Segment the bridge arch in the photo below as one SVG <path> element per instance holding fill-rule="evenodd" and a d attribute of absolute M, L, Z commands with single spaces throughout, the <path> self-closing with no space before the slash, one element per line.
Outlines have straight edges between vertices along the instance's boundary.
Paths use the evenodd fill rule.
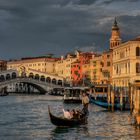
<path fill-rule="evenodd" d="M 27 84 L 32 86 L 38 90 L 39 92 L 40 90 L 40 94 L 45 94 L 46 92 L 46 90 L 40 86 L 34 83 L 30 82 L 22 82 L 23 84 Z"/>
<path fill-rule="evenodd" d="M 0 75 L 0 81 L 5 81 L 5 76 L 4 75 Z"/>
<path fill-rule="evenodd" d="M 57 81 L 54 77 L 52 80 L 53 85 L 54 84 L 58 83 L 57 82 Z"/>
<path fill-rule="evenodd" d="M 34 78 L 34 74 L 33 73 L 29 73 L 29 77 L 28 75 L 29 78 Z"/>
<path fill-rule="evenodd" d="M 6 80 L 12 79 L 11 78 L 10 74 L 6 74 Z"/>
<path fill-rule="evenodd" d="M 49 77 L 47 77 L 46 80 L 47 83 L 51 83 L 51 78 Z"/>
<path fill-rule="evenodd" d="M 58 80 L 58 85 L 62 85 L 62 80 Z"/>
<path fill-rule="evenodd" d="M 12 80 L 13 79 L 17 77 L 16 71 L 15 73 L 14 71 L 11 75 Z"/>
<path fill-rule="evenodd" d="M 40 78 L 39 74 L 35 74 L 35 79 L 37 80 L 41 79 Z"/>
<path fill-rule="evenodd" d="M 41 81 L 45 81 L 45 76 L 43 75 L 41 75 L 40 79 Z"/>

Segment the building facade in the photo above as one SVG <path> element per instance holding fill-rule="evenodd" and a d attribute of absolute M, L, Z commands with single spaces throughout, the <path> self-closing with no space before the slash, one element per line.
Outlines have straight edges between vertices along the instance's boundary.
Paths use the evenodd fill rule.
<path fill-rule="evenodd" d="M 61 60 L 57 61 L 56 60 L 55 67 L 55 73 L 59 76 L 61 76 L 65 78 L 66 82 L 67 83 L 71 83 L 72 82 L 71 71 L 71 67 L 72 63 L 76 61 L 77 59 L 77 55 L 76 54 L 68 53 L 65 57 L 61 56 Z"/>
<path fill-rule="evenodd" d="M 31 58 L 22 58 L 21 60 L 9 61 L 7 63 L 7 67 L 8 71 L 10 69 L 14 69 L 18 71 L 19 72 L 19 76 L 20 75 L 27 73 L 28 73 L 29 70 L 35 70 L 41 72 L 54 74 L 55 72 L 55 62 L 59 60 L 59 58 L 55 58 L 39 57 L 33 57 Z"/>
<path fill-rule="evenodd" d="M 111 84 L 112 82 L 112 62 L 113 64 L 112 59 L 113 59 L 112 56 L 112 50 L 111 49 L 108 51 L 104 51 L 102 54 L 102 60 L 101 64 L 102 68 L 101 81 L 102 84 Z"/>
<path fill-rule="evenodd" d="M 74 85 L 81 85 L 86 82 L 89 81 L 90 81 L 90 68 L 89 70 L 90 64 L 90 60 L 92 57 L 93 53 L 91 52 L 81 52 L 79 51 L 77 55 L 77 59 L 73 64 L 72 62 L 71 69 L 71 73 L 72 81 Z"/>
<path fill-rule="evenodd" d="M 97 54 L 99 55 L 93 55 L 91 60 L 90 58 L 90 68 L 89 66 L 90 71 L 90 75 L 91 83 L 96 84 L 101 84 L 101 80 L 102 70 L 102 55 L 101 55 Z"/>
<path fill-rule="evenodd" d="M 129 83 L 139 82 L 140 80 L 140 37 L 138 37 L 134 39 L 126 42 L 114 47 L 113 50 L 113 77 L 112 75 L 113 83 L 117 86 L 128 86 Z"/>

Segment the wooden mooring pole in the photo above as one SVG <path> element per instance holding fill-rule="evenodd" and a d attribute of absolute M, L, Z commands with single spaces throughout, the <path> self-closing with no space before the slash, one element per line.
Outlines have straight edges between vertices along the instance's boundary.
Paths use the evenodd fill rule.
<path fill-rule="evenodd" d="M 131 112 L 129 113 L 132 113 L 135 119 L 135 125 L 139 127 L 140 127 L 140 85 L 133 84 L 131 87 L 133 89 L 130 90 L 131 92 L 130 109 L 133 109 L 129 111 Z"/>
<path fill-rule="evenodd" d="M 108 110 L 112 109 L 111 108 L 110 101 L 111 103 L 111 85 L 108 85 L 107 96 L 108 106 Z"/>
<path fill-rule="evenodd" d="M 130 109 L 130 113 L 132 116 L 133 108 L 133 102 L 134 90 L 134 86 L 132 86 L 129 82 L 129 101 Z"/>
<path fill-rule="evenodd" d="M 120 91 L 120 109 L 122 112 L 123 108 L 123 88 L 121 86 Z"/>
<path fill-rule="evenodd" d="M 115 96 L 113 87 L 111 87 L 111 110 L 113 113 L 114 109 L 114 104 Z"/>

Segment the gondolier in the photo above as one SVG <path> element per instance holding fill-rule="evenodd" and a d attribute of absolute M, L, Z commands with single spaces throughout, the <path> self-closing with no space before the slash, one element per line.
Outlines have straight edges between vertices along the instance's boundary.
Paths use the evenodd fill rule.
<path fill-rule="evenodd" d="M 89 112 L 88 110 L 89 100 L 89 99 L 87 95 L 85 94 L 87 93 L 83 93 L 82 97 L 83 111 L 87 116 Z"/>

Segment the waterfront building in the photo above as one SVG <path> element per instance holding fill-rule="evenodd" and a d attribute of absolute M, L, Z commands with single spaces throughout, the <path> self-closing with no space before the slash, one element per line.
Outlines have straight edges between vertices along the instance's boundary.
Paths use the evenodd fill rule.
<path fill-rule="evenodd" d="M 114 85 L 119 86 L 127 87 L 129 83 L 137 82 L 140 81 L 140 74 L 139 76 L 140 70 L 139 72 L 140 68 L 140 37 L 138 37 L 134 39 L 122 43 L 121 41 L 119 27 L 118 27 L 116 19 L 115 18 L 114 25 L 113 23 L 112 29 L 110 41 L 110 51 L 112 51 L 112 67 L 111 65 L 112 71 L 112 75 L 109 76 L 112 77 L 111 83 Z"/>
<path fill-rule="evenodd" d="M 102 62 L 101 63 L 102 67 L 101 82 L 103 84 L 111 84 L 112 82 L 112 50 L 111 49 L 107 51 L 104 51 L 102 54 Z"/>
<path fill-rule="evenodd" d="M 88 62 L 87 60 L 87 63 L 83 64 L 82 67 L 82 71 L 83 75 L 82 73 L 83 81 L 83 85 L 87 85 L 91 82 L 90 69 L 90 58 Z"/>
<path fill-rule="evenodd" d="M 113 84 L 117 86 L 128 86 L 129 83 L 140 82 L 140 36 L 136 38 L 123 43 L 119 45 L 114 47 L 113 50 L 113 74 L 112 78 L 113 80 Z"/>
<path fill-rule="evenodd" d="M 74 84 L 76 86 L 77 85 L 81 85 L 82 83 L 82 74 L 80 73 L 82 73 L 81 69 L 82 71 L 80 64 L 80 62 L 78 60 L 74 62 L 71 64 L 71 74 L 73 86 Z"/>
<path fill-rule="evenodd" d="M 61 60 L 55 62 L 55 72 L 58 76 L 62 76 L 64 79 L 65 77 L 66 83 L 71 83 L 72 82 L 71 73 L 71 64 L 77 60 L 78 54 L 77 55 L 78 51 L 76 54 L 70 53 L 69 53 L 64 57 L 65 56 L 61 56 Z"/>
<path fill-rule="evenodd" d="M 89 65 L 90 73 L 90 77 L 91 83 L 96 84 L 101 84 L 101 80 L 102 70 L 102 55 L 100 54 L 96 54 L 92 56 L 92 59 L 90 59 L 90 67 Z"/>
<path fill-rule="evenodd" d="M 92 59 L 93 52 L 83 52 L 77 51 L 77 56 L 76 54 L 77 58 L 77 61 L 73 62 L 71 66 L 71 73 L 72 81 L 74 85 L 80 85 L 84 83 L 85 82 L 90 81 L 90 68 L 89 70 L 90 63 L 90 59 Z"/>

